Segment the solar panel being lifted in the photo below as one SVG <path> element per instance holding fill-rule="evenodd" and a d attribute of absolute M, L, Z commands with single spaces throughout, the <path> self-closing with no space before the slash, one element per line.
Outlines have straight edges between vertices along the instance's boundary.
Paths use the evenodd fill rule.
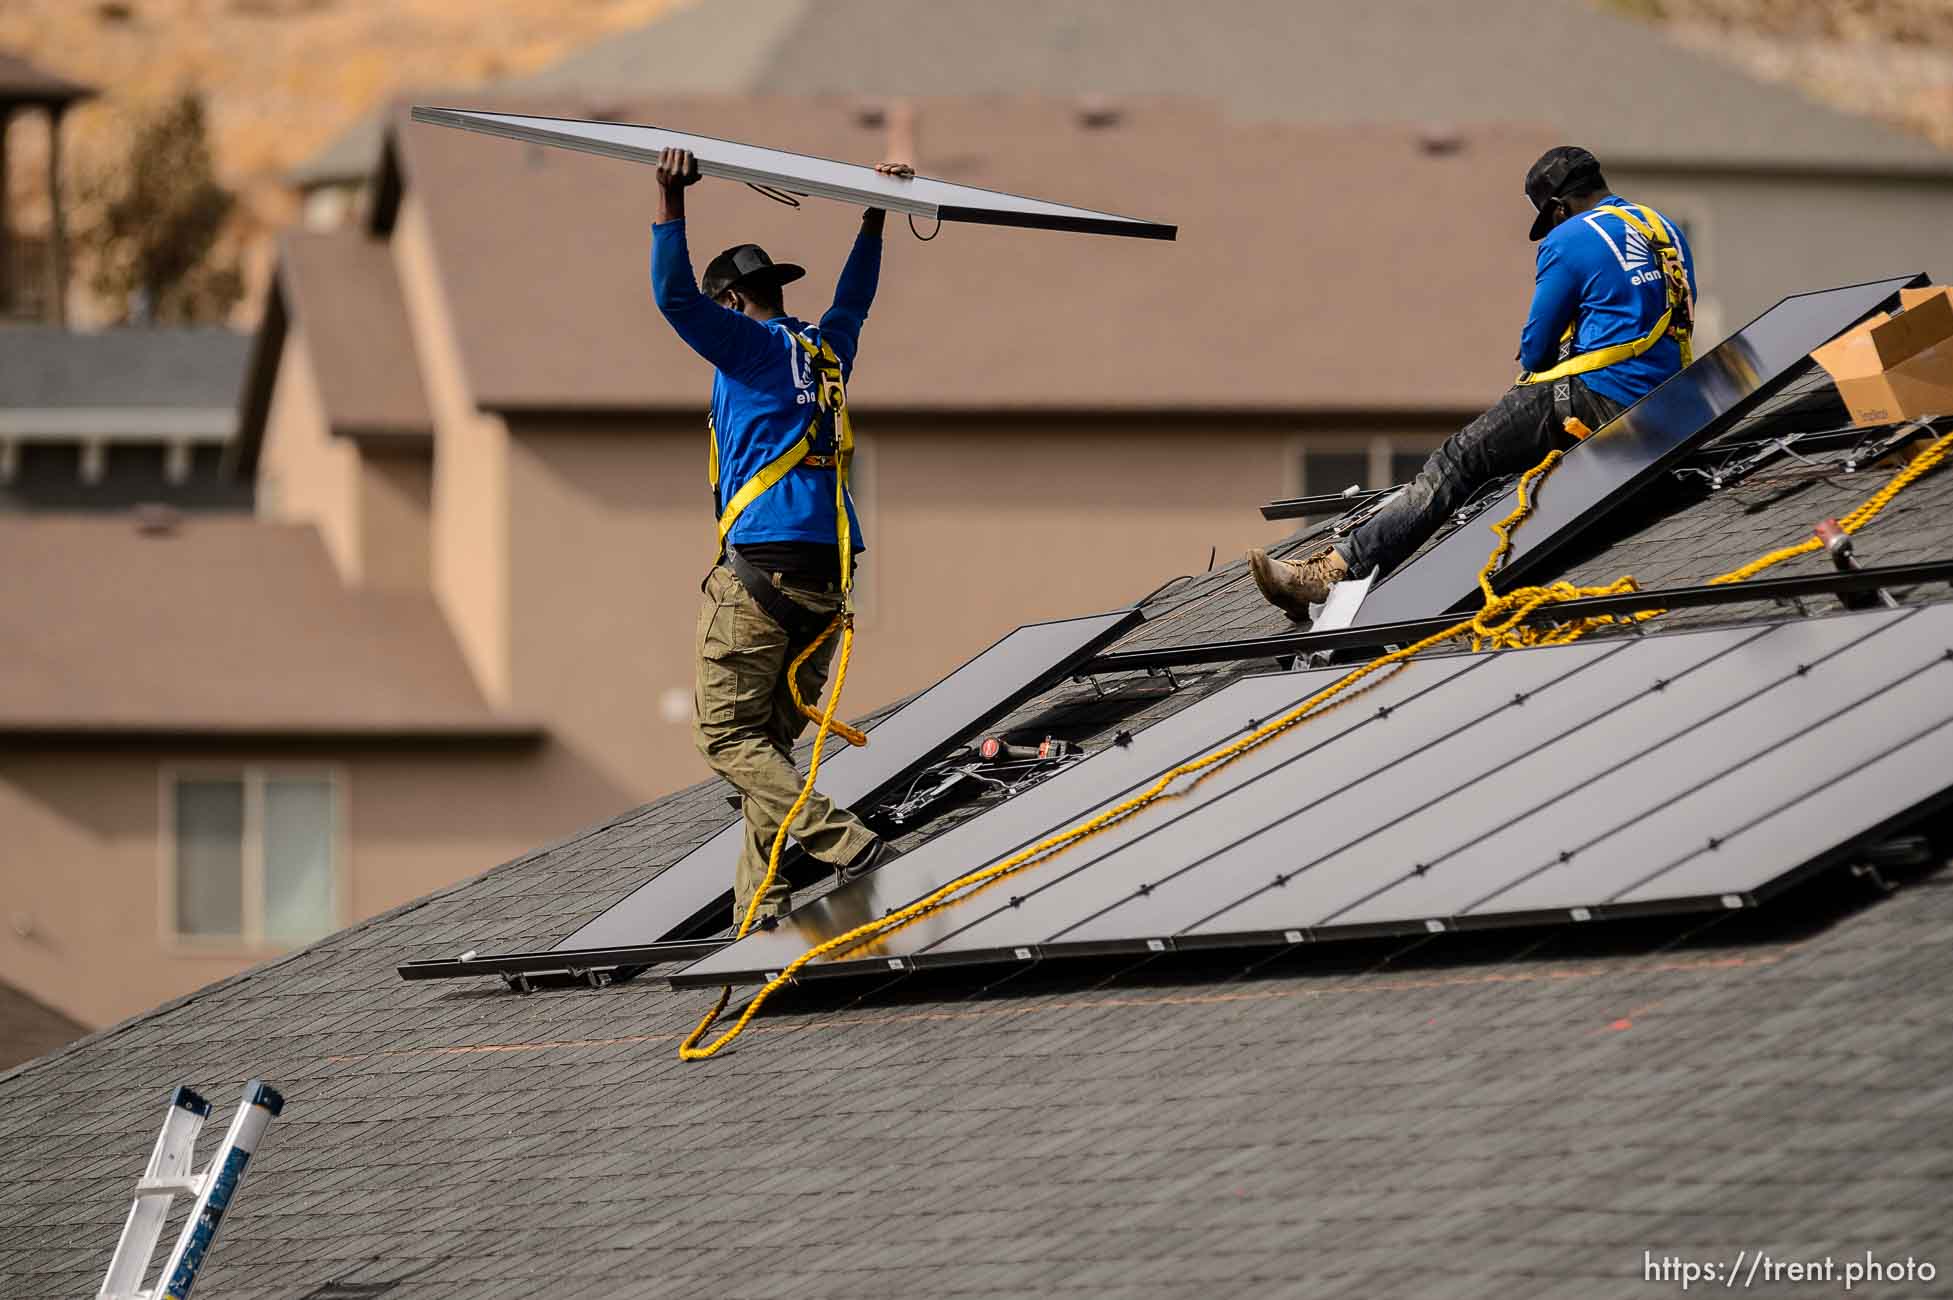
<path fill-rule="evenodd" d="M 415 121 L 465 129 L 530 143 L 561 147 L 626 161 L 656 164 L 664 147 L 691 149 L 701 174 L 938 220 L 1171 240 L 1177 227 L 920 176 L 904 179 L 878 175 L 873 168 L 650 126 L 417 106 L 411 112 Z"/>
<path fill-rule="evenodd" d="M 1720 630 L 1594 640 L 1572 646 L 1420 660 L 1340 708 L 1279 737 L 1144 815 L 874 942 L 804 969 L 804 977 L 1063 954 L 1258 945 L 1751 905 L 1953 793 L 1953 604 Z M 672 977 L 683 985 L 759 981 L 822 941 L 1083 818 L 1321 688 L 1341 669 L 1246 678 L 909 854 L 881 872 L 796 912 L 787 926 L 742 941 Z"/>
<path fill-rule="evenodd" d="M 1636 489 L 1768 397 L 1811 363 L 1808 353 L 1895 300 L 1899 289 L 1927 283 L 1923 274 L 1786 297 L 1569 452 L 1538 496 L 1535 513 L 1518 536 L 1495 584 L 1507 589 L 1543 560 L 1632 496 Z M 1460 528 L 1385 578 L 1366 597 L 1352 625 L 1362 628 L 1447 611 L 1476 596 L 1486 548 L 1482 529 Z M 1493 519 L 1506 514 L 1515 502 L 1510 491 L 1491 507 Z"/>

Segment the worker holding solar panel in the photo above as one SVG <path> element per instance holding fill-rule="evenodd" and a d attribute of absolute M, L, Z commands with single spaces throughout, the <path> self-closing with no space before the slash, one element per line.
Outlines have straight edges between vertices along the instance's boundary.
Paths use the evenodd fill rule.
<path fill-rule="evenodd" d="M 766 883 L 775 841 L 803 791 L 790 751 L 825 687 L 837 640 L 821 637 L 845 607 L 848 573 L 865 543 L 844 479 L 849 443 L 830 400 L 853 371 L 860 335 L 878 286 L 885 212 L 868 207 L 829 308 L 815 324 L 788 313 L 783 289 L 806 274 L 798 264 L 775 262 L 756 244 L 737 244 L 710 260 L 701 281 L 694 281 L 685 220 L 685 191 L 701 174 L 689 149 L 667 148 L 657 168 L 661 204 L 653 231 L 651 277 L 657 306 L 681 339 L 715 368 L 708 434 L 708 471 L 719 528 L 719 557 L 704 581 L 696 632 L 695 740 L 708 765 L 741 792 L 747 834 L 735 873 L 735 918 L 777 919 L 787 913 L 791 891 L 783 876 Z M 809 854 L 853 880 L 894 855 L 857 816 L 811 789 L 789 832 Z M 913 176 L 905 164 L 884 163 L 875 170 L 886 177 Z"/>
<path fill-rule="evenodd" d="M 1520 472 L 1599 428 L 1690 363 L 1696 275 L 1692 256 L 1681 230 L 1654 209 L 1612 194 L 1595 156 L 1577 146 L 1550 149 L 1528 170 L 1524 189 L 1536 212 L 1529 237 L 1539 245 L 1534 295 L 1518 358 L 1525 370 L 1493 408 L 1439 446 L 1413 481 L 1342 541 L 1294 563 L 1257 548 L 1249 553 L 1251 572 L 1264 597 L 1296 620 L 1306 620 L 1339 580 L 1389 571 L 1413 553 L 1442 523 L 1490 481 Z"/>

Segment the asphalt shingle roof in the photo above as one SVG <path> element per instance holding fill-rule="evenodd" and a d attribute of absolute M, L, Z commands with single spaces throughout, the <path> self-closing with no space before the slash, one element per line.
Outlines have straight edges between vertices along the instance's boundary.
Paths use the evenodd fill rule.
<path fill-rule="evenodd" d="M 1741 1249 L 1785 1259 L 1906 1257 L 1953 1266 L 1953 1231 L 1942 1211 L 1953 1172 L 1953 1045 L 1941 1028 L 1953 980 L 1953 826 L 1934 820 L 1919 866 L 1827 875 L 1756 912 L 1291 951 L 1042 963 L 1017 971 L 912 976 L 799 989 L 710 1065 L 682 1065 L 674 1049 L 708 1000 L 653 979 L 516 996 L 491 983 L 402 983 L 392 967 L 429 954 L 545 948 L 701 841 L 727 819 L 720 786 L 706 783 L 658 801 L 0 1077 L 0 1293 L 23 1300 L 87 1294 L 98 1282 L 169 1087 L 187 1081 L 223 1102 L 253 1075 L 273 1079 L 289 1097 L 229 1215 L 199 1296 L 385 1295 L 390 1300 L 831 1295 L 1438 1296 L 1649 1295 L 1645 1254 L 1730 1262 Z M 1708 497 L 1680 482 L 1591 544 L 1583 566 L 1701 573 L 1760 540 L 1795 540 L 1818 505 L 1863 494 L 1833 472 L 1792 496 L 1760 480 Z M 1057 685 L 1001 726 L 1091 739 L 1153 721 L 1257 664 L 1180 675 Z M 1233 564 L 1160 593 L 1142 638 L 1286 630 Z M 1936 546 L 1951 475 L 1938 472 L 1859 538 L 1877 557 Z M 1722 537 L 1740 518 L 1756 536 Z"/>
<path fill-rule="evenodd" d="M 48 408 L 69 407 L 234 407 L 243 381 L 250 336 L 219 327 L 118 327 L 90 333 L 31 325 L 0 325 L 0 407 Z"/>

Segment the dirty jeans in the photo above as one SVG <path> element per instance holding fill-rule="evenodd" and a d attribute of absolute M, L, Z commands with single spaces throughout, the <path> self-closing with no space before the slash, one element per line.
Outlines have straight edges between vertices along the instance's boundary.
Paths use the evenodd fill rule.
<path fill-rule="evenodd" d="M 808 723 L 793 705 L 786 678 L 792 659 L 803 646 L 789 647 L 788 635 L 752 598 L 729 568 L 719 564 L 706 578 L 696 632 L 695 743 L 711 768 L 741 792 L 746 835 L 735 874 L 735 927 L 764 878 L 774 840 L 805 782 L 791 756 L 791 747 Z M 815 790 L 790 831 L 812 856 L 836 866 L 849 861 L 875 840 L 873 834 L 859 819 Z M 801 667 L 801 698 L 817 709 L 838 637 L 830 637 Z M 781 589 L 798 604 L 829 616 L 841 608 L 841 594 L 792 585 L 790 579 Z M 781 916 L 787 912 L 790 890 L 784 878 L 777 879 L 760 904 L 758 916 Z"/>
<path fill-rule="evenodd" d="M 1511 387 L 1491 409 L 1448 439 L 1432 454 L 1413 482 L 1336 548 L 1347 563 L 1352 577 L 1362 577 L 1374 570 L 1389 571 L 1418 548 L 1443 522 L 1490 480 L 1529 469 L 1553 449 L 1569 445 L 1553 402 L 1553 383 Z M 1624 409 L 1610 399 L 1592 392 L 1576 377 L 1570 381 L 1572 413 L 1596 431 Z"/>

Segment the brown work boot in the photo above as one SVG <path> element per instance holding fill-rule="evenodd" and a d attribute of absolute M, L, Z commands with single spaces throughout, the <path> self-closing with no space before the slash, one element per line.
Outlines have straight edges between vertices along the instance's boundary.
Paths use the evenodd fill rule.
<path fill-rule="evenodd" d="M 1254 579 L 1263 597 L 1297 621 L 1309 618 L 1309 605 L 1321 603 L 1326 600 L 1333 585 L 1348 575 L 1348 564 L 1332 546 L 1310 556 L 1299 563 L 1276 559 L 1260 548 L 1251 549 L 1248 556 Z"/>

